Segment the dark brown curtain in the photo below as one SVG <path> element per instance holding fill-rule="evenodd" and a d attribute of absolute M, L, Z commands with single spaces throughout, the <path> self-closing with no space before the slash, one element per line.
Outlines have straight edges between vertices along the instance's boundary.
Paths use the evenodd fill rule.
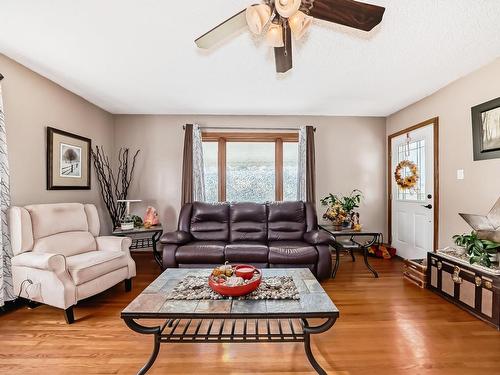
<path fill-rule="evenodd" d="M 314 129 L 312 126 L 306 126 L 306 133 L 307 136 L 306 141 L 306 201 L 311 203 L 316 204 L 316 192 L 315 169 L 315 152 Z"/>
<path fill-rule="evenodd" d="M 181 203 L 182 205 L 193 202 L 193 125 L 188 123 L 185 127 L 184 147 L 183 154 L 182 179 L 182 192 Z"/>

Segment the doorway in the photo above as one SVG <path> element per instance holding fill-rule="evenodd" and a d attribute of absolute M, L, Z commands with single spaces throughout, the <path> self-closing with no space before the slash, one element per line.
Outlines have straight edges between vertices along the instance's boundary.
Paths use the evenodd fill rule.
<path fill-rule="evenodd" d="M 439 165 L 438 161 L 439 151 L 439 119 L 436 117 L 388 136 L 388 217 L 389 243 L 397 249 L 399 257 L 411 259 L 426 258 L 427 251 L 432 251 L 438 248 L 439 206 Z M 406 183 L 410 186 L 403 188 L 396 182 L 395 171 L 398 170 L 402 181 L 407 177 Z M 411 176 L 419 176 L 415 179 Z"/>

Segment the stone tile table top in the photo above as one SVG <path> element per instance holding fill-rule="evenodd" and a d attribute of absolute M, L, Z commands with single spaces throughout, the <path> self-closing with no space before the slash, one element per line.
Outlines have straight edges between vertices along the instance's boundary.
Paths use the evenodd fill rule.
<path fill-rule="evenodd" d="M 271 318 L 323 318 L 332 317 L 336 319 L 339 315 L 339 311 L 309 269 L 262 269 L 263 278 L 277 276 L 288 276 L 292 277 L 300 295 L 299 300 L 241 300 L 235 299 L 213 300 L 168 300 L 167 296 L 172 290 L 184 277 L 189 275 L 198 276 L 207 276 L 207 281 L 212 269 L 167 269 L 124 309 L 121 314 L 122 318 L 198 318 L 202 319 L 217 318 L 258 318 L 264 316 Z"/>

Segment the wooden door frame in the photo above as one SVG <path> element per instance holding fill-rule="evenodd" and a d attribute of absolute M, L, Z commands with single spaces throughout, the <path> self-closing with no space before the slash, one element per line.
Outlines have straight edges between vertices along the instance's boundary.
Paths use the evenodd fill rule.
<path fill-rule="evenodd" d="M 439 156 L 439 117 L 435 117 L 392 134 L 388 136 L 388 163 L 387 167 L 388 181 L 388 229 L 388 243 L 392 245 L 392 190 L 393 186 L 392 165 L 392 139 L 405 134 L 427 126 L 432 125 L 433 129 L 434 157 L 434 190 L 433 194 L 434 200 L 434 213 L 433 217 L 434 225 L 433 250 L 437 250 L 439 240 L 438 236 L 439 232 Z"/>

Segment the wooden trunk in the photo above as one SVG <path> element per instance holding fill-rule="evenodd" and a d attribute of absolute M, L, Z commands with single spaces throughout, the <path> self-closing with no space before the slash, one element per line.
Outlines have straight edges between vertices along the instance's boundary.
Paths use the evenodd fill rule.
<path fill-rule="evenodd" d="M 462 262 L 453 259 L 448 256 L 444 256 L 438 253 L 428 253 L 427 288 L 443 297 L 447 300 L 464 309 L 480 319 L 500 329 L 500 275 L 496 275 L 492 272 L 483 271 L 472 266 L 466 266 Z"/>

